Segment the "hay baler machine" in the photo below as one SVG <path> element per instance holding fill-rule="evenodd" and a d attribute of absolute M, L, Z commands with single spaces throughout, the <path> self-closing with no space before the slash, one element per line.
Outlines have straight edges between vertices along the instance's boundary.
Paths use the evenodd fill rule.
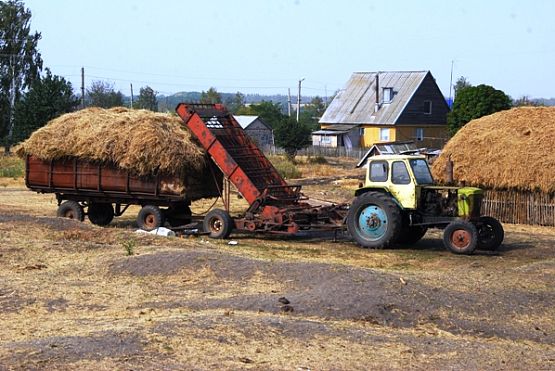
<path fill-rule="evenodd" d="M 302 193 L 300 185 L 288 185 L 271 163 L 251 139 L 247 136 L 242 128 L 222 104 L 186 104 L 182 103 L 177 106 L 176 111 L 207 152 L 228 181 L 234 185 L 239 193 L 249 204 L 248 209 L 242 214 L 233 218 L 229 215 L 229 205 L 230 187 L 224 187 L 222 194 L 225 209 L 214 209 L 207 213 L 203 221 L 204 230 L 213 238 L 227 238 L 233 229 L 251 232 L 263 232 L 279 234 L 294 234 L 302 230 L 331 230 L 336 231 L 345 229 L 344 223 L 348 207 L 347 205 L 311 205 Z"/>

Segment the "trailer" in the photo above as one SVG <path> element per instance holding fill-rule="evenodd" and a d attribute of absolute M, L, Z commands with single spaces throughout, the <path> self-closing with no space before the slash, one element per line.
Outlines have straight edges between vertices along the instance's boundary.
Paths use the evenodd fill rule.
<path fill-rule="evenodd" d="M 66 158 L 48 161 L 44 161 L 32 156 L 27 156 L 25 181 L 28 188 L 40 193 L 54 193 L 58 202 L 57 216 L 83 221 L 86 215 L 93 224 L 104 226 L 109 224 L 114 218 L 122 215 L 130 205 L 142 205 L 137 217 L 137 223 L 141 229 L 151 230 L 161 226 L 167 221 L 171 226 L 183 225 L 191 222 L 192 217 L 190 207 L 191 202 L 199 199 L 219 196 L 222 183 L 222 175 L 208 158 L 203 170 L 180 177 L 161 174 L 154 174 L 150 176 L 137 176 L 112 164 L 96 163 L 76 158 Z"/>
<path fill-rule="evenodd" d="M 331 230 L 336 231 L 345 229 L 345 220 L 348 209 L 346 204 L 334 205 L 314 205 L 302 194 L 300 185 L 289 185 L 257 146 L 247 135 L 231 114 L 220 104 L 190 104 L 180 103 L 175 110 L 206 151 L 223 176 L 226 182 L 233 184 L 241 196 L 248 202 L 249 206 L 245 212 L 232 218 L 229 212 L 229 193 L 222 195 L 224 202 L 224 209 L 213 209 L 204 217 L 203 228 L 212 238 L 227 238 L 233 230 L 249 232 L 260 232 L 278 234 L 294 234 L 303 230 Z M 229 192 L 229 187 L 224 187 Z"/>

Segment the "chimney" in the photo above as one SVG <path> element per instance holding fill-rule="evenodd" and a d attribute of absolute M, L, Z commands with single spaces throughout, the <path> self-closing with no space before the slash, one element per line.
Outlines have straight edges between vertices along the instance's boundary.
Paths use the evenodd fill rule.
<path fill-rule="evenodd" d="M 375 76 L 375 112 L 379 112 L 378 111 L 380 107 L 379 94 L 379 72 L 377 72 Z"/>

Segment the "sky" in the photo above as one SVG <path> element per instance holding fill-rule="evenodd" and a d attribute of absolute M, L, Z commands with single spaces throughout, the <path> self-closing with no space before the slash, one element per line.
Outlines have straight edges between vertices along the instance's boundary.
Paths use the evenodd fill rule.
<path fill-rule="evenodd" d="M 288 87 L 295 96 L 299 80 L 303 78 L 301 95 L 326 97 L 342 87 L 353 72 L 368 71 L 430 70 L 445 96 L 449 96 L 452 66 L 454 83 L 458 77 L 465 76 L 473 85 L 488 84 L 516 98 L 524 96 L 550 98 L 555 96 L 555 0 L 452 0 L 388 1 L 359 0 L 199 0 L 195 1 L 163 0 L 154 1 L 140 0 L 23 0 L 32 13 L 32 29 L 42 33 L 39 47 L 45 66 L 72 82 L 74 89 L 79 90 L 81 66 L 85 68 L 85 86 L 96 80 L 109 81 L 128 96 L 131 82 L 135 91 L 146 84 L 165 96 L 180 91 L 202 91 L 214 86 L 218 91 L 269 94 L 287 94 Z"/>

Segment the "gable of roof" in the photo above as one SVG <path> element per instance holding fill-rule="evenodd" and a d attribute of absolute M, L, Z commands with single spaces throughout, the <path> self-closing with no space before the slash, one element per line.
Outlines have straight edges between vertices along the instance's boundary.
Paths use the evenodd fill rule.
<path fill-rule="evenodd" d="M 430 71 L 394 71 L 392 72 L 357 72 L 353 73 L 346 85 L 336 96 L 330 104 L 319 122 L 323 124 L 366 124 L 393 125 L 424 80 Z M 383 103 L 383 88 L 393 88 L 393 98 L 390 103 Z M 377 112 L 375 112 L 376 96 L 376 76 L 378 76 L 378 90 L 380 106 Z"/>
<path fill-rule="evenodd" d="M 261 116 L 247 115 L 234 115 L 235 120 L 236 120 L 243 129 L 247 129 L 250 125 L 257 121 L 263 125 L 269 130 L 273 129 L 259 117 Z"/>

